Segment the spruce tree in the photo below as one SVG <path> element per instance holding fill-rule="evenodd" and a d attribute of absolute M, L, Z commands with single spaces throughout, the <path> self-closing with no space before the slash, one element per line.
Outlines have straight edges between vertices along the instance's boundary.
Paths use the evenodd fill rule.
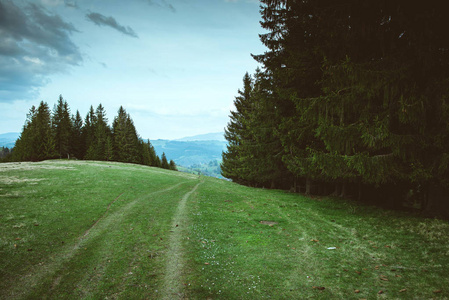
<path fill-rule="evenodd" d="M 169 169 L 174 171 L 178 171 L 176 164 L 173 160 L 170 160 L 169 165 Z"/>
<path fill-rule="evenodd" d="M 81 154 L 82 152 L 82 159 L 89 159 L 86 157 L 88 149 L 90 148 L 94 141 L 95 137 L 95 130 L 94 125 L 96 122 L 96 117 L 94 109 L 92 105 L 91 104 L 89 111 L 86 116 L 84 122 L 84 124 L 82 130 L 82 141 L 83 141 Z"/>
<path fill-rule="evenodd" d="M 150 162 L 150 166 L 156 167 L 160 167 L 160 161 L 157 155 L 154 147 L 150 142 L 150 140 L 147 140 L 147 146 L 149 153 Z"/>
<path fill-rule="evenodd" d="M 221 170 L 224 177 L 240 183 L 245 183 L 245 166 L 242 157 L 247 156 L 244 152 L 247 148 L 249 131 L 248 126 L 249 116 L 251 108 L 251 95 L 253 82 L 251 77 L 247 72 L 243 78 L 243 90 L 238 90 L 239 96 L 235 97 L 234 103 L 235 111 L 231 111 L 230 120 L 225 131 L 225 138 L 228 142 L 227 149 L 222 155 L 222 161 Z"/>
<path fill-rule="evenodd" d="M 24 127 L 14 149 L 14 160 L 23 161 L 37 161 L 54 158 L 58 155 L 55 149 L 55 143 L 51 126 L 51 113 L 47 103 L 42 101 L 37 109 L 32 107 L 29 113 Z"/>
<path fill-rule="evenodd" d="M 21 161 L 30 160 L 29 156 L 33 151 L 33 147 L 37 146 L 33 143 L 33 135 L 32 124 L 37 112 L 34 104 L 30 109 L 26 117 L 26 120 L 21 133 L 15 144 L 15 146 L 13 149 L 13 160 L 17 161 Z"/>
<path fill-rule="evenodd" d="M 125 109 L 121 106 L 119 109 L 117 117 L 113 121 L 112 133 L 114 145 L 115 156 L 117 161 L 126 162 L 139 163 L 141 160 L 141 156 L 139 153 L 139 139 L 133 122 L 129 114 L 126 113 Z"/>
<path fill-rule="evenodd" d="M 162 153 L 161 162 L 161 168 L 166 169 L 170 169 L 170 166 L 167 160 L 165 153 Z"/>
<path fill-rule="evenodd" d="M 95 112 L 95 116 L 94 121 L 91 126 L 93 130 L 93 139 L 87 151 L 86 155 L 86 159 L 93 160 L 101 160 L 103 161 L 108 160 L 108 156 L 111 152 L 111 148 L 107 148 L 113 143 L 108 144 L 108 139 L 111 135 L 111 131 L 107 122 L 106 113 L 104 108 L 100 103 Z M 92 121 L 92 116 L 90 118 Z"/>
<path fill-rule="evenodd" d="M 73 126 L 72 120 L 70 116 L 70 110 L 67 102 L 63 99 L 62 95 L 60 95 L 57 103 L 54 108 L 52 120 L 52 125 L 56 148 L 56 150 L 60 158 L 65 157 L 69 158 L 70 154 L 72 152 L 71 145 L 72 147 L 71 140 L 72 136 Z"/>
<path fill-rule="evenodd" d="M 72 120 L 73 126 L 71 142 L 71 148 L 73 152 L 73 155 L 78 159 L 82 159 L 83 157 L 83 153 L 84 143 L 82 131 L 83 129 L 83 121 L 80 114 L 78 110 L 77 109 L 75 116 L 72 116 Z"/>

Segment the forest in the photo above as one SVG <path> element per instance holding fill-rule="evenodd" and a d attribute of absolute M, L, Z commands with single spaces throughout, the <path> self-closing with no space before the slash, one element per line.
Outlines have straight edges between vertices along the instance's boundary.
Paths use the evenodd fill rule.
<path fill-rule="evenodd" d="M 446 15 L 443 1 L 415 2 L 397 0 L 393 1 L 317 0 L 313 1 L 261 0 L 262 27 L 266 30 L 259 38 L 266 47 L 266 52 L 252 56 L 262 65 L 254 74 L 244 74 L 243 88 L 238 91 L 225 133 L 229 146 L 223 154 L 222 172 L 223 176 L 241 184 L 259 187 L 287 189 L 307 194 L 349 197 L 399 209 L 405 205 L 449 216 L 449 30 L 449 20 Z"/>
<path fill-rule="evenodd" d="M 108 125 L 108 121 L 104 107 L 100 103 L 95 110 L 92 105 L 84 120 L 78 111 L 72 116 L 68 104 L 61 95 L 52 112 L 46 102 L 42 101 L 38 107 L 32 106 L 26 118 L 25 124 L 19 138 L 16 142 L 14 148 L 4 157 L 2 161 L 40 161 L 48 159 L 70 159 L 112 161 L 140 164 L 173 170 L 178 170 L 173 160 L 168 161 L 164 152 L 159 158 L 149 140 L 145 141 L 140 138 L 130 116 L 122 106 L 118 110 L 117 116 L 113 118 L 112 127 Z"/>

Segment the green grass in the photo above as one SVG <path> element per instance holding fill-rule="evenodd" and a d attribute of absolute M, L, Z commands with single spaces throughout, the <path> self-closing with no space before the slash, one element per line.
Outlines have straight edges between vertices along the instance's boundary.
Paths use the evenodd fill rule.
<path fill-rule="evenodd" d="M 332 299 L 449 299 L 449 225 L 447 221 L 423 218 L 406 213 L 389 211 L 332 198 L 309 198 L 280 191 L 247 188 L 222 180 L 128 164 L 100 162 L 48 161 L 40 163 L 0 164 L 0 299 L 62 298 L 67 299 L 160 299 L 188 298 L 193 299 Z"/>

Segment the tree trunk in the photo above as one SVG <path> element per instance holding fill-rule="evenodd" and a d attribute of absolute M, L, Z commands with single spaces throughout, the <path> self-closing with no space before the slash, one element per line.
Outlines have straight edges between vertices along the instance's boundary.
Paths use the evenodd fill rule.
<path fill-rule="evenodd" d="M 339 197 L 343 198 L 346 197 L 347 193 L 346 195 L 347 182 L 345 182 L 347 181 L 343 182 L 341 188 L 341 192 L 339 196 Z"/>
<path fill-rule="evenodd" d="M 358 198 L 357 196 L 358 201 L 361 201 L 362 199 L 362 187 L 363 189 L 362 184 L 360 180 L 358 183 Z"/>
<path fill-rule="evenodd" d="M 337 197 L 341 194 L 340 187 L 340 183 L 336 182 L 335 185 L 335 189 L 333 193 L 330 195 L 333 196 Z"/>
<path fill-rule="evenodd" d="M 305 194 L 308 195 L 312 194 L 311 193 L 310 194 L 312 182 L 311 181 L 308 177 L 306 180 L 306 190 Z"/>

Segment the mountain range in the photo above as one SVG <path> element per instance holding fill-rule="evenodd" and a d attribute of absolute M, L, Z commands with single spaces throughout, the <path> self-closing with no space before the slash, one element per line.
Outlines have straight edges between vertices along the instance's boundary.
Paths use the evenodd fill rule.
<path fill-rule="evenodd" d="M 183 138 L 175 140 L 164 140 L 160 139 L 151 141 L 151 143 L 160 157 L 164 151 L 168 159 L 173 159 L 177 165 L 187 167 L 192 167 L 195 165 L 207 164 L 214 160 L 221 161 L 221 156 L 223 151 L 226 150 L 227 143 L 224 137 L 223 133 L 211 133 Z"/>
<path fill-rule="evenodd" d="M 2 147 L 13 148 L 17 139 L 19 138 L 20 134 L 21 133 L 11 132 L 9 133 L 0 134 L 0 147 Z"/>

